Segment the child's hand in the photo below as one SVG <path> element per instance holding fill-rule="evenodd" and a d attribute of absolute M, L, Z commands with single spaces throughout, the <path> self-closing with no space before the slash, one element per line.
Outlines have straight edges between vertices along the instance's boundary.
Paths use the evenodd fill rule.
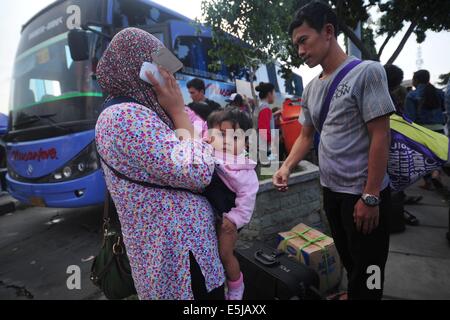
<path fill-rule="evenodd" d="M 208 144 L 210 144 L 214 141 L 214 137 L 206 137 L 202 139 L 204 140 L 203 141 Z"/>
<path fill-rule="evenodd" d="M 237 232 L 237 228 L 235 224 L 230 220 L 224 217 L 223 220 L 222 224 L 222 228 L 225 233 L 229 233 L 229 234 Z"/>

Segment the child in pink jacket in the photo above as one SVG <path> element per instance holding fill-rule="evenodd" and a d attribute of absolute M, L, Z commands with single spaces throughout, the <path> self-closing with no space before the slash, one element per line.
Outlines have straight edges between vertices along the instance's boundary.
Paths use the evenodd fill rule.
<path fill-rule="evenodd" d="M 252 128 L 252 122 L 248 115 L 237 108 L 227 108 L 213 113 L 208 117 L 208 124 L 210 139 L 210 143 L 214 148 L 216 163 L 216 173 L 205 192 L 206 196 L 219 216 L 223 216 L 218 227 L 219 249 L 220 256 L 227 276 L 227 287 L 226 300 L 242 300 L 244 289 L 243 275 L 240 270 L 239 262 L 234 255 L 234 250 L 238 236 L 238 231 L 249 223 L 255 206 L 256 196 L 259 188 L 259 184 L 255 168 L 257 164 L 244 156 L 246 142 L 245 131 Z"/>

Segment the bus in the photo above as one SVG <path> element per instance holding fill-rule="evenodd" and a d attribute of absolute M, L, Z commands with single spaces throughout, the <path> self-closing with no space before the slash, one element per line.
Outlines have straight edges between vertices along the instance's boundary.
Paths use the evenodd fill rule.
<path fill-rule="evenodd" d="M 186 102 L 191 101 L 185 83 L 196 77 L 203 79 L 207 87 L 206 96 L 224 105 L 226 98 L 236 91 L 235 79 L 245 77 L 238 75 L 225 65 L 219 70 L 211 70 L 208 52 L 212 47 L 211 30 L 204 27 L 199 28 L 188 18 L 151 1 L 143 0 L 60 0 L 54 2 L 31 18 L 23 27 L 14 65 L 10 98 L 8 132 L 4 139 L 7 151 L 7 179 L 8 190 L 13 197 L 27 205 L 64 208 L 75 208 L 103 203 L 106 188 L 96 151 L 94 135 L 96 121 L 102 110 L 104 96 L 96 81 L 96 65 L 113 36 L 126 27 L 136 27 L 148 31 L 160 39 L 184 64 L 184 69 L 176 74 Z M 301 78 L 297 76 L 296 81 L 287 85 L 278 74 L 278 65 L 266 65 L 258 69 L 258 80 L 276 82 L 277 91 L 281 94 L 288 93 L 300 95 L 302 89 Z M 86 59 L 80 61 L 71 55 L 76 48 L 71 48 L 70 35 L 80 31 L 84 30 L 86 46 L 85 51 Z"/>

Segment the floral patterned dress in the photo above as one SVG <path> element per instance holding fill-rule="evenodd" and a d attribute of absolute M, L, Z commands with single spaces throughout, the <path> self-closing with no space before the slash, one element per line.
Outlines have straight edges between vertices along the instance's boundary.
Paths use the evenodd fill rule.
<path fill-rule="evenodd" d="M 135 103 L 122 103 L 108 108 L 100 115 L 96 127 L 96 141 L 99 154 L 112 167 L 134 180 L 144 181 L 159 185 L 188 189 L 194 192 L 145 187 L 116 177 L 106 165 L 102 164 L 107 186 L 116 205 L 139 299 L 193 299 L 190 270 L 189 252 L 192 252 L 202 271 L 208 292 L 222 285 L 225 279 L 224 272 L 219 255 L 212 208 L 206 198 L 196 193 L 202 191 L 210 182 L 214 169 L 214 160 L 212 156 L 212 147 L 201 141 L 192 139 L 180 141 L 175 134 L 158 116 L 154 111 Z"/>

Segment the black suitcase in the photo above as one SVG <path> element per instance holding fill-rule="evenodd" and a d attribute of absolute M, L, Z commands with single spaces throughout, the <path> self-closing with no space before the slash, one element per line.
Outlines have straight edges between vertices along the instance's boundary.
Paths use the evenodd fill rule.
<path fill-rule="evenodd" d="M 235 254 L 240 264 L 241 270 L 244 276 L 245 290 L 243 300 L 313 300 L 322 298 L 319 292 L 319 276 L 315 271 L 289 257 L 285 254 L 261 242 L 254 242 L 251 247 L 235 249 Z"/>

